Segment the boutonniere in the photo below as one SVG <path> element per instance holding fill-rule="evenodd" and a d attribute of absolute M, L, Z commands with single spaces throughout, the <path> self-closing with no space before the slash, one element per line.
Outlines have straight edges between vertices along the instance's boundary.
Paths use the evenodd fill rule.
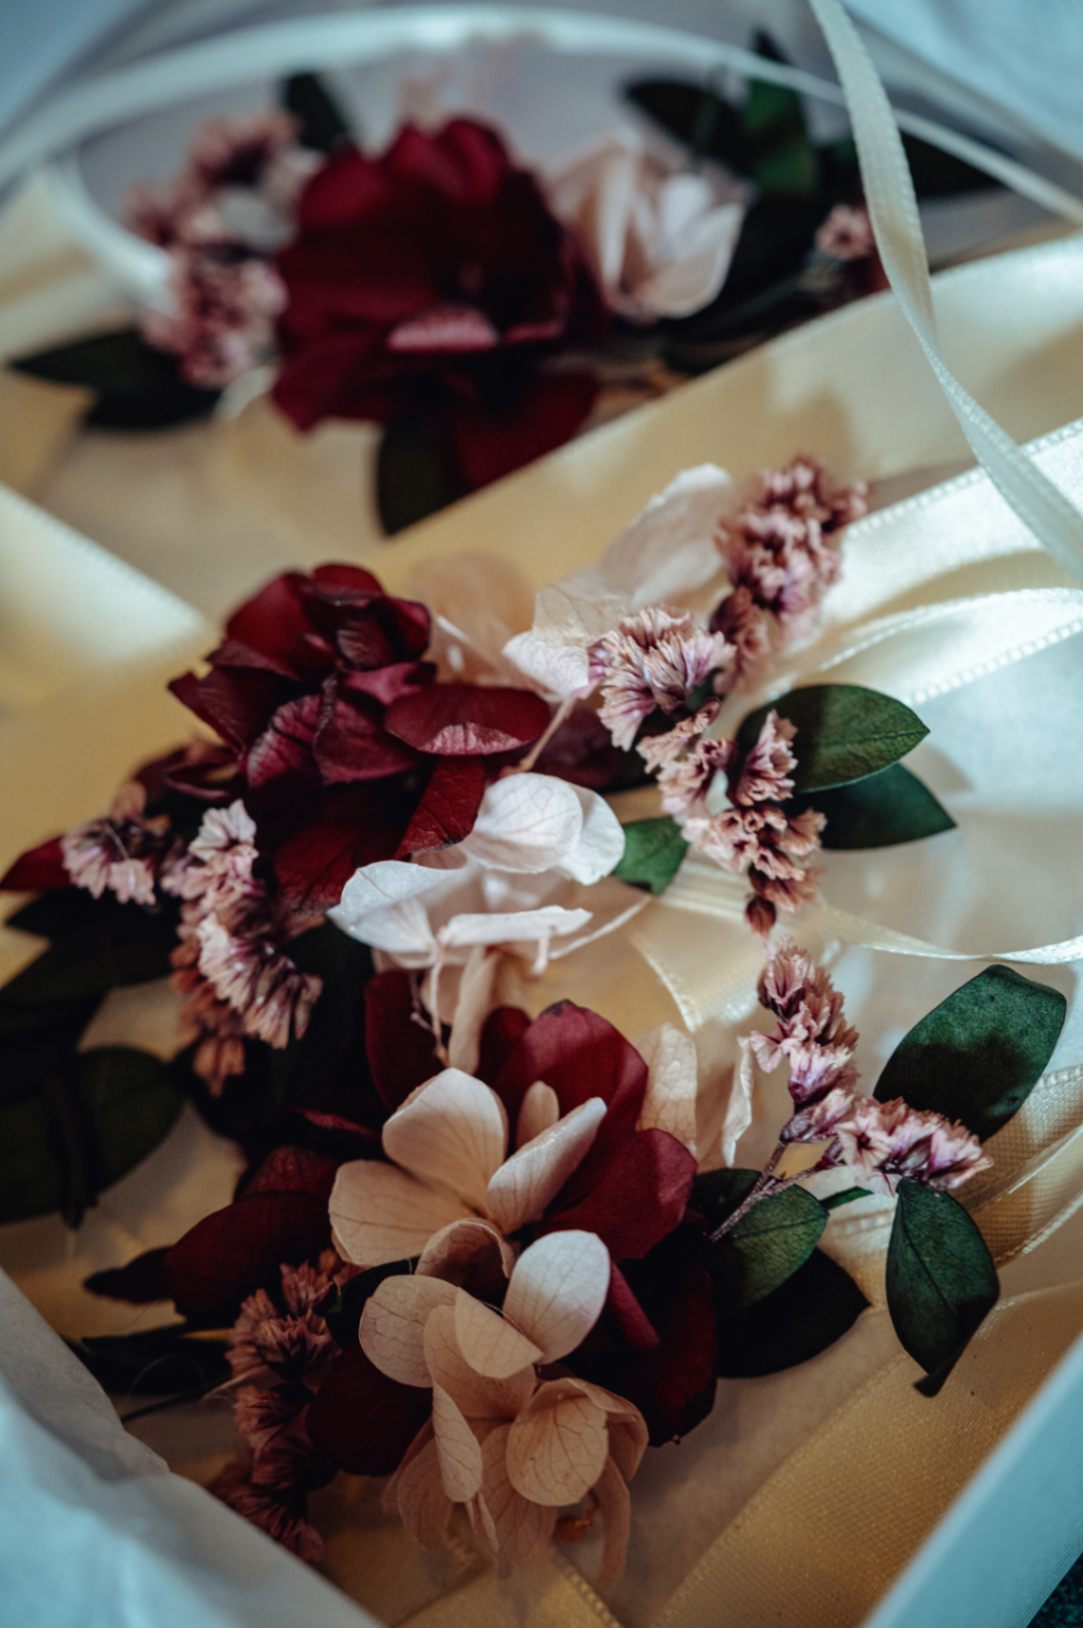
<path fill-rule="evenodd" d="M 443 114 L 437 94 L 409 94 L 410 111 L 382 148 L 367 142 L 321 80 L 303 73 L 283 84 L 279 108 L 208 121 L 193 133 L 185 158 L 167 181 L 137 187 L 126 207 L 126 225 L 158 255 L 161 285 L 133 328 L 91 336 L 17 361 L 24 372 L 93 390 L 92 423 L 128 429 L 162 426 L 212 411 L 223 389 L 264 368 L 275 407 L 301 432 L 334 418 L 382 425 L 374 496 L 388 534 L 564 443 L 586 423 L 642 401 L 771 333 L 883 284 L 852 151 L 813 145 L 797 94 L 755 80 L 733 106 L 696 87 L 650 80 L 625 87 L 627 107 L 638 117 L 548 165 L 535 165 L 516 150 L 514 133 L 473 117 Z M 980 184 L 984 178 L 925 149 L 918 154 L 928 186 Z"/>

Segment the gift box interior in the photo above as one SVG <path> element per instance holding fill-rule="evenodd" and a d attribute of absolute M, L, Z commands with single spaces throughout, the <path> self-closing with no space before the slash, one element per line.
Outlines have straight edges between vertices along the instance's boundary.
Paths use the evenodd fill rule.
<path fill-rule="evenodd" d="M 422 591 L 465 550 L 513 563 L 535 587 L 587 562 L 676 471 L 709 459 L 739 476 L 807 449 L 843 476 L 873 480 L 874 514 L 850 529 L 832 625 L 802 669 L 878 682 L 919 709 L 932 734 L 915 756 L 925 780 L 951 806 L 959 828 L 931 844 L 828 858 L 820 933 L 858 1029 L 877 1038 L 857 1058 L 870 1076 L 912 1022 L 963 979 L 969 957 L 1008 959 L 1077 934 L 1082 919 L 1075 860 L 1083 716 L 1078 680 L 1083 607 L 982 474 L 965 472 L 967 445 L 889 294 L 843 311 L 729 365 L 383 546 L 368 559 L 392 589 Z M 502 1584 L 458 1538 L 445 1556 L 424 1556 L 380 1509 L 378 1489 L 363 1481 L 320 1494 L 329 1580 L 387 1624 L 620 1622 L 624 1628 L 729 1623 L 1022 1623 L 1083 1540 L 1083 1498 L 1071 1470 L 1079 1451 L 1079 1352 L 1062 1364 L 1082 1324 L 1078 1122 L 1066 1083 L 1083 1041 L 1069 954 L 1041 973 L 1069 997 L 1071 1016 L 1051 1065 L 1062 1088 L 994 1143 L 998 1175 L 977 1198 L 977 1214 L 1004 1267 L 1002 1300 L 937 1400 L 916 1393 L 914 1364 L 895 1349 L 880 1287 L 887 1201 L 868 1199 L 832 1218 L 827 1244 L 852 1266 L 872 1304 L 845 1339 L 805 1365 L 764 1379 L 723 1381 L 713 1413 L 681 1446 L 653 1450 L 636 1481 L 628 1569 L 604 1604 L 593 1592 L 596 1539 L 566 1546 Z M 0 535 L 4 858 L 103 803 L 132 762 L 178 738 L 183 721 L 163 682 L 214 643 L 214 629 L 185 604 L 20 500 L 3 496 Z M 954 369 L 1020 441 L 1077 501 L 1083 500 L 1083 434 L 1066 425 L 1081 412 L 1083 239 L 1070 238 L 962 268 L 937 280 L 937 312 Z M 228 1196 L 239 1160 L 188 1111 L 160 1150 L 106 1193 L 74 1235 L 56 1217 L 0 1231 L 0 1263 L 53 1328 L 70 1338 L 147 1326 L 153 1315 L 87 1295 L 83 1277 L 167 1241 Z M 674 906 L 575 972 L 575 994 L 633 1034 L 662 1019 L 700 1018 L 701 1050 L 717 1046 L 696 981 L 720 976 L 734 927 Z M 178 1505 L 173 1519 L 224 1621 L 248 1621 L 259 1576 L 261 1622 L 279 1622 L 287 1599 L 315 1621 L 357 1620 L 286 1557 L 222 1512 L 213 1538 L 198 1506 Z M 229 1451 L 229 1412 L 209 1401 L 144 1416 L 131 1429 L 183 1475 L 205 1481 Z M 113 996 L 93 1032 L 154 1047 L 169 1021 L 169 996 L 137 990 Z M 263 465 L 264 499 L 301 518 L 311 475 L 301 450 L 289 465 Z M 101 1521 L 118 1530 L 135 1515 L 149 1465 L 137 1456 L 105 1478 L 136 1481 L 133 1510 L 103 1499 Z M 51 1404 L 53 1434 L 93 1458 L 74 1404 Z M 765 1094 L 740 1152 L 760 1157 L 777 1111 Z M 553 971 L 520 993 L 535 1011 L 563 992 Z M 880 643 L 847 637 L 871 618 L 895 618 L 895 636 Z M 45 1336 L 13 1312 L 7 1340 L 29 1348 Z M 26 939 L 4 933 L 4 972 L 30 957 Z M 315 526 L 307 531 L 308 559 L 335 553 Z M 882 924 L 857 944 L 838 923 Z M 1004 638 L 1003 616 L 1030 619 Z"/>

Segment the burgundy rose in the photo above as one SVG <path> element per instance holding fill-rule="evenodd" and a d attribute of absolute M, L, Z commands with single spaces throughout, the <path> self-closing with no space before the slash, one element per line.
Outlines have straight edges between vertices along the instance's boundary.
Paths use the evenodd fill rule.
<path fill-rule="evenodd" d="M 603 306 L 576 241 L 549 211 L 535 177 L 515 165 L 497 132 L 471 120 L 455 119 L 433 134 L 405 125 L 384 154 L 371 158 L 352 148 L 337 152 L 312 179 L 301 198 L 296 236 L 277 259 L 289 299 L 278 328 L 283 359 L 274 394 L 279 407 L 303 430 L 328 417 L 386 420 L 437 400 L 446 413 L 449 452 L 467 484 L 480 484 L 569 437 L 590 408 L 594 385 L 580 373 L 537 373 L 538 360 L 598 333 L 605 320 Z"/>
<path fill-rule="evenodd" d="M 429 641 L 430 619 L 423 605 L 388 595 L 369 572 L 347 565 L 325 565 L 308 576 L 293 572 L 278 577 L 234 613 L 203 677 L 188 672 L 169 686 L 175 695 L 218 734 L 233 755 L 238 775 L 221 793 L 241 797 L 258 825 L 260 854 L 271 856 L 277 881 L 290 904 L 317 911 L 332 907 L 356 867 L 378 859 L 403 858 L 462 840 L 472 827 L 493 764 L 539 737 L 549 719 L 548 707 L 525 690 L 437 683 L 435 667 L 422 659 Z"/>

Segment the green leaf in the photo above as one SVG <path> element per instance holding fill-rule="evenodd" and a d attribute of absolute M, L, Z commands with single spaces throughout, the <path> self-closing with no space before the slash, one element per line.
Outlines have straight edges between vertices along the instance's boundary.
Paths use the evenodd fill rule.
<path fill-rule="evenodd" d="M 82 386 L 94 392 L 97 398 L 85 422 L 98 427 L 128 430 L 161 429 L 210 414 L 220 393 L 198 388 L 183 381 L 175 357 L 148 346 L 135 328 L 105 332 L 16 359 L 8 363 L 15 371 L 50 382 Z"/>
<path fill-rule="evenodd" d="M 724 1378 L 756 1377 L 779 1372 L 815 1357 L 848 1331 L 868 1304 L 862 1292 L 844 1270 L 820 1250 L 815 1250 L 801 1268 L 773 1293 L 741 1313 L 718 1317 L 717 1373 Z"/>
<path fill-rule="evenodd" d="M 929 730 L 907 706 L 891 697 L 861 686 L 839 684 L 802 687 L 756 710 L 743 721 L 738 733 L 738 744 L 746 753 L 756 740 L 768 712 L 773 710 L 794 724 L 798 731 L 794 746 L 798 761 L 794 779 L 796 793 L 809 794 L 849 784 L 875 774 L 896 762 L 923 740 Z"/>
<path fill-rule="evenodd" d="M 283 84 L 281 98 L 283 107 L 297 121 L 299 142 L 307 149 L 327 154 L 357 138 L 339 104 L 321 77 L 311 71 L 291 75 Z"/>
<path fill-rule="evenodd" d="M 874 1093 L 881 1102 L 901 1097 L 916 1109 L 931 1110 L 961 1121 L 984 1141 L 1014 1116 L 1042 1074 L 1055 1048 L 1066 1014 L 1066 999 L 1060 992 L 1002 965 L 989 967 L 948 996 L 904 1037 L 886 1064 Z"/>
<path fill-rule="evenodd" d="M 0 1036 L 22 1028 L 27 1007 L 75 1000 L 102 994 L 111 988 L 148 982 L 168 975 L 170 968 L 169 954 L 175 943 L 176 918 L 172 912 L 153 913 L 134 906 L 104 907 L 100 904 L 77 925 L 60 937 L 0 990 Z"/>
<path fill-rule="evenodd" d="M 657 895 L 663 893 L 674 879 L 687 851 L 688 843 L 673 819 L 666 816 L 627 823 L 624 827 L 625 843 L 624 854 L 612 874 L 617 879 Z"/>
<path fill-rule="evenodd" d="M 364 1044 L 364 991 L 373 971 L 371 951 L 329 922 L 291 941 L 290 956 L 301 971 L 319 976 L 324 984 L 303 1037 L 268 1058 L 275 1094 L 281 1103 L 300 1103 L 311 1088 L 326 1088 L 331 1081 L 347 1079 L 353 1082 L 360 1097 L 369 1079 Z"/>
<path fill-rule="evenodd" d="M 845 786 L 817 793 L 805 806 L 804 799 L 795 799 L 795 808 L 812 805 L 826 816 L 827 823 L 823 833 L 823 847 L 830 850 L 860 850 L 886 847 L 917 840 L 955 828 L 955 822 L 924 783 L 900 763 L 895 763 L 879 772 Z"/>
<path fill-rule="evenodd" d="M 85 1051 L 39 1081 L 35 1090 L 0 1104 L 0 1223 L 60 1211 L 74 1224 L 99 1193 L 125 1175 L 163 1140 L 180 1112 L 184 1100 L 165 1063 L 150 1054 L 128 1047 L 108 1047 Z"/>
<path fill-rule="evenodd" d="M 917 1387 L 930 1396 L 939 1390 L 974 1332 L 997 1300 L 999 1288 L 995 1267 L 980 1231 L 963 1207 L 948 1193 L 934 1193 L 909 1179 L 899 1184 L 897 1207 L 887 1255 L 887 1299 L 893 1324 L 903 1347 L 925 1370 L 928 1378 Z"/>
<path fill-rule="evenodd" d="M 385 426 L 379 445 L 376 473 L 376 500 L 380 521 L 385 533 L 391 536 L 441 510 L 463 496 L 463 488 L 454 476 L 446 423 L 437 411 L 395 417 Z"/>
<path fill-rule="evenodd" d="M 707 1264 L 714 1282 L 719 1305 L 729 1312 L 742 1310 L 771 1294 L 804 1264 L 814 1250 L 828 1219 L 821 1203 L 802 1188 L 794 1186 L 774 1196 L 760 1199 L 727 1235 L 711 1246 Z M 704 1214 L 710 1231 L 735 1210 L 757 1179 L 757 1172 L 744 1170 L 717 1170 L 697 1179 L 692 1204 Z"/>
<path fill-rule="evenodd" d="M 853 1186 L 829 1196 L 821 1201 L 825 1210 L 830 1211 L 847 1205 L 869 1195 L 871 1190 L 857 1186 Z"/>
<path fill-rule="evenodd" d="M 659 78 L 637 80 L 624 86 L 623 91 L 625 98 L 670 136 L 700 157 L 724 163 L 733 169 L 742 169 L 744 158 L 742 147 L 741 122 L 735 109 L 707 87 L 693 82 Z"/>
<path fill-rule="evenodd" d="M 790 88 L 760 80 L 751 80 L 740 119 L 746 168 L 755 181 L 761 195 L 788 198 L 809 198 L 817 193 L 819 176 L 817 155 L 810 138 L 800 96 Z M 784 60 L 768 37 L 760 32 L 753 43 L 760 53 L 778 61 Z"/>

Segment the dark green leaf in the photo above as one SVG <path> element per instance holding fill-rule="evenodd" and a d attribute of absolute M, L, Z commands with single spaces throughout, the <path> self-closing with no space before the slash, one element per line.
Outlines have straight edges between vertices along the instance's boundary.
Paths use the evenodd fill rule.
<path fill-rule="evenodd" d="M 829 1211 L 843 1207 L 870 1194 L 870 1189 L 854 1186 L 833 1194 L 822 1200 L 823 1207 Z"/>
<path fill-rule="evenodd" d="M 666 816 L 632 822 L 624 826 L 625 842 L 624 854 L 612 874 L 619 880 L 658 895 L 665 891 L 676 875 L 687 851 L 688 843 L 673 819 Z"/>
<path fill-rule="evenodd" d="M 811 686 L 795 690 L 748 715 L 738 731 L 738 743 L 745 752 L 755 741 L 769 711 L 774 710 L 794 724 L 798 731 L 794 746 L 798 761 L 793 783 L 798 794 L 808 794 L 848 784 L 881 771 L 905 755 L 924 739 L 929 730 L 907 706 L 891 697 L 861 686 L 839 684 Z"/>
<path fill-rule="evenodd" d="M 933 794 L 912 772 L 897 762 L 875 774 L 843 787 L 817 793 L 805 806 L 804 800 L 795 800 L 795 807 L 813 806 L 826 816 L 827 823 L 823 833 L 823 847 L 830 850 L 854 850 L 887 847 L 925 838 L 955 828 L 955 822 Z"/>
<path fill-rule="evenodd" d="M 883 1102 L 902 1096 L 914 1108 L 934 1111 L 962 1121 L 984 1141 L 1017 1113 L 1049 1062 L 1064 1022 L 1067 1004 L 1062 993 L 1000 965 L 989 967 L 951 994 L 905 1036 L 887 1062 L 874 1095 Z"/>
<path fill-rule="evenodd" d="M 445 508 L 463 495 L 463 488 L 454 475 L 446 424 L 439 413 L 418 412 L 393 418 L 386 426 L 381 437 L 376 468 L 376 499 L 380 522 L 389 537 Z"/>
<path fill-rule="evenodd" d="M 282 104 L 298 123 L 298 141 L 307 148 L 326 154 L 356 138 L 338 102 L 320 76 L 310 72 L 301 72 L 288 77 L 282 88 Z"/>
<path fill-rule="evenodd" d="M 69 1001 L 103 993 L 112 988 L 151 981 L 166 976 L 170 970 L 169 954 L 175 943 L 176 920 L 172 912 L 150 912 L 133 905 L 122 906 L 92 901 L 94 908 L 60 935 L 56 942 L 0 989 L 0 1034 L 24 1027 L 21 1013 L 31 1005 Z"/>
<path fill-rule="evenodd" d="M 71 1342 L 71 1349 L 106 1389 L 129 1396 L 162 1396 L 219 1385 L 230 1377 L 226 1340 L 219 1338 L 193 1337 L 185 1323 L 179 1323 L 122 1336 L 94 1336 Z"/>
<path fill-rule="evenodd" d="M 218 399 L 218 392 L 189 386 L 181 377 L 176 358 L 147 345 L 135 328 L 102 333 L 10 361 L 13 370 L 54 383 L 76 385 L 92 390 L 98 397 L 85 422 L 99 427 L 132 430 L 164 428 L 209 414 Z"/>
<path fill-rule="evenodd" d="M 364 1049 L 364 989 L 373 972 L 371 950 L 329 923 L 297 937 L 291 944 L 290 955 L 301 971 L 319 976 L 324 984 L 303 1037 L 269 1058 L 272 1077 L 281 1103 L 301 1102 L 310 1090 L 346 1080 L 355 1081 L 359 1095 L 366 1085 L 368 1072 Z"/>
<path fill-rule="evenodd" d="M 65 1067 L 76 1051 L 83 1033 L 102 1002 L 97 995 L 66 1002 L 28 1004 L 24 1007 L 0 1008 L 0 1045 L 4 1062 L 0 1073 L 0 1103 L 33 1092 L 47 1075 Z"/>
<path fill-rule="evenodd" d="M 999 1288 L 995 1267 L 979 1229 L 961 1205 L 949 1193 L 934 1193 L 909 1179 L 899 1184 L 897 1206 L 887 1257 L 887 1300 L 894 1327 L 905 1350 L 923 1367 L 929 1377 L 918 1386 L 928 1396 L 937 1393 L 974 1332 L 997 1300 Z"/>
<path fill-rule="evenodd" d="M 668 135 L 698 156 L 723 163 L 738 170 L 742 168 L 743 160 L 740 121 L 735 109 L 708 88 L 692 82 L 667 79 L 641 79 L 624 86 L 624 96 Z"/>
<path fill-rule="evenodd" d="M 58 1211 L 74 1219 L 105 1189 L 133 1168 L 161 1142 L 179 1115 L 183 1099 L 163 1062 L 147 1053 L 124 1046 L 87 1050 L 41 1079 L 34 1090 L 0 1104 L 0 1223 Z"/>
<path fill-rule="evenodd" d="M 848 1274 L 822 1251 L 816 1249 L 801 1268 L 773 1293 L 741 1313 L 718 1317 L 717 1372 L 723 1378 L 755 1377 L 779 1372 L 813 1358 L 849 1331 L 868 1302 Z"/>
<path fill-rule="evenodd" d="M 759 1199 L 728 1234 L 712 1245 L 706 1263 L 714 1281 L 721 1317 L 742 1310 L 771 1294 L 805 1263 L 816 1246 L 828 1219 L 821 1203 L 802 1188 L 795 1185 L 774 1196 Z M 710 1231 L 735 1210 L 756 1180 L 756 1172 L 741 1170 L 719 1170 L 697 1180 L 692 1204 L 705 1216 Z"/>
<path fill-rule="evenodd" d="M 817 192 L 819 172 L 816 152 L 811 142 L 799 94 L 788 87 L 759 80 L 749 82 L 741 119 L 742 140 L 746 169 L 752 176 L 762 196 L 789 198 L 809 198 Z M 754 45 L 760 53 L 776 60 L 782 59 L 766 35 L 759 34 Z"/>

